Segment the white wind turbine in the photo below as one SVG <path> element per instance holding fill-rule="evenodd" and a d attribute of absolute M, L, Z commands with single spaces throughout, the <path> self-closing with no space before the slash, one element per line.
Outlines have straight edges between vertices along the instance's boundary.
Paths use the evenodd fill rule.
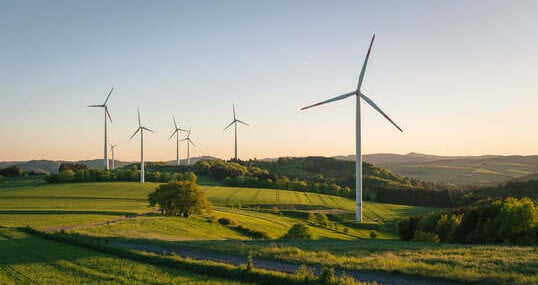
<path fill-rule="evenodd" d="M 361 98 L 367 102 L 371 106 L 382 115 L 398 129 L 403 132 L 401 128 L 380 109 L 372 100 L 362 93 L 361 88 L 366 68 L 371 50 L 375 38 L 375 34 L 373 36 L 359 76 L 357 89 L 351 92 L 302 108 L 301 110 L 321 105 L 327 103 L 344 99 L 351 96 L 356 96 L 356 219 L 358 222 L 362 222 L 362 166 L 361 143 L 361 113 L 360 104 Z"/>
<path fill-rule="evenodd" d="M 189 128 L 187 135 L 184 139 L 180 140 L 181 141 L 186 141 L 187 143 L 187 165 L 190 165 L 190 145 L 191 143 L 194 147 L 195 145 L 190 138 L 191 129 Z"/>
<path fill-rule="evenodd" d="M 180 165 L 179 152 L 179 131 L 188 132 L 190 131 L 181 128 L 177 125 L 176 121 L 174 116 L 173 115 L 174 128 L 175 128 L 170 137 L 169 140 L 175 135 L 176 135 L 176 165 Z"/>
<path fill-rule="evenodd" d="M 237 123 L 240 123 L 248 126 L 250 125 L 236 118 L 235 106 L 233 104 L 233 121 L 226 126 L 223 131 L 224 131 L 229 128 L 232 124 L 234 125 L 235 133 L 235 155 L 234 157 L 237 162 L 238 157 L 237 154 Z"/>
<path fill-rule="evenodd" d="M 143 131 L 146 130 L 151 132 L 155 132 L 154 131 L 146 127 L 142 126 L 141 122 L 140 113 L 138 109 L 138 123 L 139 127 L 137 129 L 130 138 L 129 140 L 131 140 L 140 130 L 141 145 L 140 143 L 141 148 L 140 171 L 140 183 L 144 183 L 144 166 L 143 139 Z"/>
<path fill-rule="evenodd" d="M 114 89 L 114 87 L 112 87 L 110 91 L 103 104 L 97 105 L 88 105 L 88 107 L 97 107 L 104 108 L 105 112 L 104 117 L 105 115 L 104 126 L 104 167 L 107 171 L 109 169 L 108 158 L 108 150 L 107 141 L 108 143 L 107 134 L 107 116 L 110 121 L 112 124 L 112 120 L 109 112 L 107 103 Z"/>
<path fill-rule="evenodd" d="M 111 157 L 112 155 L 111 166 L 111 170 L 114 170 L 115 168 L 115 155 L 114 157 L 115 151 L 114 152 L 115 148 L 116 147 L 120 144 L 114 144 L 110 143 Z"/>

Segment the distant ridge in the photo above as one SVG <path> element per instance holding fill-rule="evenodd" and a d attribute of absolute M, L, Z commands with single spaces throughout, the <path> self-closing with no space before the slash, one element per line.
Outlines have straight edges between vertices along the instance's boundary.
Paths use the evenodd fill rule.
<path fill-rule="evenodd" d="M 96 159 L 92 160 L 80 160 L 76 161 L 60 160 L 41 160 L 19 161 L 10 161 L 0 162 L 0 168 L 4 168 L 6 167 L 15 165 L 22 169 L 26 171 L 33 171 L 39 173 L 49 174 L 50 173 L 54 174 L 58 172 L 58 169 L 61 163 L 79 163 L 84 164 L 88 166 L 88 168 L 94 168 L 99 169 L 103 168 L 103 159 Z M 191 157 L 191 163 L 193 164 L 201 160 L 207 160 L 216 159 L 215 157 L 209 156 Z M 136 161 L 125 161 L 115 160 L 115 167 L 120 168 L 130 164 L 137 163 Z M 164 163 L 171 165 L 175 164 L 175 160 L 167 161 Z M 186 163 L 186 160 L 180 160 L 183 165 Z"/>

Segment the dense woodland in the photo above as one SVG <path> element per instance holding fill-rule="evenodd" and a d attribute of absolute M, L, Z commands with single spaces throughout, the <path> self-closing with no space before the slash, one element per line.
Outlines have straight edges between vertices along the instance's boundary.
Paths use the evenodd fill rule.
<path fill-rule="evenodd" d="M 412 217 L 399 223 L 399 232 L 401 240 L 410 241 L 481 244 L 488 243 L 533 244 L 538 243 L 538 210 L 536 202 L 529 198 L 514 198 L 510 197 L 503 200 L 485 200 L 470 206 L 458 208 L 447 209 L 421 217 Z"/>

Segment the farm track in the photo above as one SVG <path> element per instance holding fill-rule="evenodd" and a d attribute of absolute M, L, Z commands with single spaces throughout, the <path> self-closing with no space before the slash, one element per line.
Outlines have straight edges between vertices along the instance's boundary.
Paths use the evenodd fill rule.
<path fill-rule="evenodd" d="M 97 226 L 106 225 L 123 221 L 136 218 L 154 213 L 158 213 L 160 211 L 158 210 L 154 210 L 152 211 L 151 211 L 134 215 L 120 217 L 120 218 L 113 219 L 100 222 L 91 223 L 85 224 L 81 224 L 68 226 L 64 226 L 48 228 L 43 229 L 43 231 L 52 231 L 50 232 L 58 231 L 74 229 L 79 228 L 95 227 Z"/>
<path fill-rule="evenodd" d="M 184 258 L 189 258 L 197 260 L 203 260 L 230 264 L 236 266 L 247 264 L 247 257 L 243 256 L 231 255 L 209 252 L 197 251 L 190 249 L 175 249 L 165 248 L 158 246 L 124 242 L 118 242 L 114 245 L 125 248 L 165 255 L 175 254 Z M 409 276 L 392 274 L 379 272 L 346 270 L 335 268 L 335 273 L 339 276 L 344 275 L 352 277 L 357 281 L 368 282 L 376 282 L 380 284 L 391 285 L 427 285 L 431 284 L 442 285 L 455 285 L 459 283 L 435 279 L 428 279 L 415 276 Z M 256 268 L 292 274 L 296 272 L 299 267 L 299 265 L 276 260 L 261 259 L 255 258 L 253 262 Z M 317 276 L 321 271 L 321 266 L 309 266 Z"/>

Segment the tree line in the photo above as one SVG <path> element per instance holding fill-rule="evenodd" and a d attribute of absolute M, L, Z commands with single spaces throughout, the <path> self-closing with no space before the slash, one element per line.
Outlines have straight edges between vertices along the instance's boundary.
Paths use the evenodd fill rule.
<path fill-rule="evenodd" d="M 400 239 L 406 241 L 418 241 L 475 244 L 492 243 L 525 244 L 538 244 L 538 208 L 536 202 L 527 197 L 521 198 L 508 197 L 502 200 L 485 200 L 470 206 L 452 209 L 447 209 L 424 216 L 409 217 L 399 223 L 399 231 Z"/>
<path fill-rule="evenodd" d="M 132 165 L 128 168 L 124 168 L 108 171 L 109 170 L 90 169 L 85 165 L 82 164 L 62 163 L 57 174 L 51 174 L 45 177 L 45 181 L 49 183 L 62 183 L 85 182 L 114 181 L 139 181 L 140 177 L 140 171 L 137 165 Z M 151 182 L 167 182 L 173 180 L 191 181 L 196 183 L 197 177 L 193 172 L 169 172 L 149 171 L 145 171 L 145 180 Z"/>

